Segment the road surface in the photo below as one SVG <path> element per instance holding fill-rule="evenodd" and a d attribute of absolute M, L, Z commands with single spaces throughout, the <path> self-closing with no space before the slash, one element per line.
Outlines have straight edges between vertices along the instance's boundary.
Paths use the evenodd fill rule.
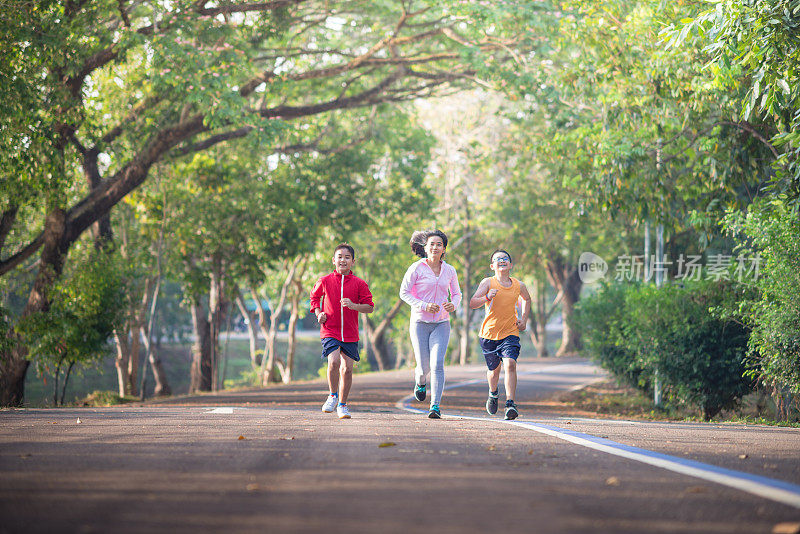
<path fill-rule="evenodd" d="M 447 368 L 448 389 L 442 402 L 443 420 L 431 420 L 418 411 L 426 405 L 411 400 L 412 372 L 408 370 L 356 375 L 350 402 L 353 419 L 340 420 L 319 410 L 328 388 L 320 381 L 241 392 L 172 399 L 163 403 L 100 409 L 8 410 L 0 412 L 0 533 L 57 532 L 100 533 L 267 532 L 384 533 L 402 532 L 471 533 L 679 532 L 762 533 L 800 531 L 800 429 L 759 426 L 619 421 L 565 416 L 554 395 L 596 380 L 600 373 L 586 361 L 558 359 L 521 362 L 518 396 L 521 418 L 510 423 L 483 411 L 486 392 L 483 367 Z"/>

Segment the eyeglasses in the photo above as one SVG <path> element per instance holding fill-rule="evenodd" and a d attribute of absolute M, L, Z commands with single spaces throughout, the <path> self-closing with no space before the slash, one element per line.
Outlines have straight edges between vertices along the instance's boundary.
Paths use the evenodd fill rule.
<path fill-rule="evenodd" d="M 504 262 L 509 262 L 512 260 L 507 256 L 502 256 L 494 258 L 493 262 L 495 263 Z"/>

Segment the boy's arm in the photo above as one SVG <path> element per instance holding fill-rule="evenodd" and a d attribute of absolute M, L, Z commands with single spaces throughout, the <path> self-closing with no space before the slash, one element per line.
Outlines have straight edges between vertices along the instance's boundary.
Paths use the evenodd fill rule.
<path fill-rule="evenodd" d="M 327 320 L 327 315 L 322 310 L 321 300 L 324 296 L 324 289 L 321 277 L 312 289 L 310 297 L 310 311 L 316 316 L 319 323 L 322 324 Z"/>
<path fill-rule="evenodd" d="M 374 310 L 374 305 L 370 304 L 362 303 L 355 303 L 351 300 L 345 297 L 342 301 L 343 305 L 351 309 L 361 313 L 372 313 Z"/>
<path fill-rule="evenodd" d="M 469 305 L 471 309 L 476 309 L 482 306 L 487 303 L 491 299 L 487 298 L 490 285 L 490 278 L 484 278 L 480 283 L 477 289 L 469 301 Z"/>
<path fill-rule="evenodd" d="M 519 298 L 523 300 L 523 308 L 521 317 L 517 320 L 517 326 L 520 331 L 524 331 L 527 326 L 528 317 L 530 312 L 531 306 L 531 297 L 524 283 L 520 282 L 520 296 Z"/>
<path fill-rule="evenodd" d="M 374 304 L 372 299 L 372 295 L 366 282 L 363 282 L 359 287 L 357 298 L 360 301 L 357 303 L 353 302 L 350 298 L 342 298 L 342 304 L 347 307 L 358 312 L 368 314 L 374 312 Z"/>

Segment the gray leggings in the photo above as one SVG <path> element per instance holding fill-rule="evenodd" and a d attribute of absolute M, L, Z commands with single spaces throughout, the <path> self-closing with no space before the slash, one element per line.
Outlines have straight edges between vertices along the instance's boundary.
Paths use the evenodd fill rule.
<path fill-rule="evenodd" d="M 417 384 L 422 385 L 427 383 L 428 375 L 432 372 L 431 395 L 431 404 L 439 404 L 441 399 L 445 381 L 444 372 L 444 361 L 450 334 L 450 325 L 448 320 L 436 323 L 418 322 L 410 322 L 410 336 L 416 359 L 415 378 Z"/>

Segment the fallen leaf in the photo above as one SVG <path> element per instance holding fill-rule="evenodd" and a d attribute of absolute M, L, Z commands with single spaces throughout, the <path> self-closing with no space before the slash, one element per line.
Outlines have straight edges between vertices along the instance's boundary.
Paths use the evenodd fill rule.
<path fill-rule="evenodd" d="M 707 493 L 708 491 L 707 487 L 701 486 L 690 486 L 692 487 L 687 487 L 684 491 L 684 493 Z"/>
<path fill-rule="evenodd" d="M 530 449 L 528 452 L 529 455 L 532 455 L 534 453 L 533 449 Z"/>
<path fill-rule="evenodd" d="M 779 523 L 774 526 L 772 530 L 772 534 L 800 534 L 800 523 L 796 522 L 787 522 L 783 523 Z"/>
<path fill-rule="evenodd" d="M 248 491 L 259 491 L 260 489 L 260 485 L 256 483 L 250 483 L 252 484 L 247 484 L 246 489 Z"/>
<path fill-rule="evenodd" d="M 396 445 L 396 443 L 389 441 L 385 442 L 383 442 L 378 445 L 378 447 L 382 448 L 387 447 L 391 447 Z"/>
<path fill-rule="evenodd" d="M 285 440 L 293 440 L 296 438 L 293 436 L 291 437 L 282 437 L 278 439 Z"/>
<path fill-rule="evenodd" d="M 246 438 L 242 435 L 241 435 L 236 439 L 241 440 L 243 440 L 248 439 Z"/>
<path fill-rule="evenodd" d="M 20 458 L 27 458 L 31 457 L 31 454 L 29 453 L 24 453 L 19 455 Z"/>
<path fill-rule="evenodd" d="M 611 477 L 610 477 L 605 481 L 606 485 L 611 486 L 618 486 L 620 485 L 620 481 L 617 477 L 613 476 Z"/>
<path fill-rule="evenodd" d="M 80 418 L 77 418 L 76 424 L 81 424 L 81 422 Z"/>
<path fill-rule="evenodd" d="M 490 445 L 492 446 L 489 446 L 487 450 L 489 451 L 493 451 L 497 449 L 496 448 L 494 445 Z"/>
<path fill-rule="evenodd" d="M 740 454 L 739 457 L 739 459 L 747 459 L 749 456 L 746 454 Z"/>

